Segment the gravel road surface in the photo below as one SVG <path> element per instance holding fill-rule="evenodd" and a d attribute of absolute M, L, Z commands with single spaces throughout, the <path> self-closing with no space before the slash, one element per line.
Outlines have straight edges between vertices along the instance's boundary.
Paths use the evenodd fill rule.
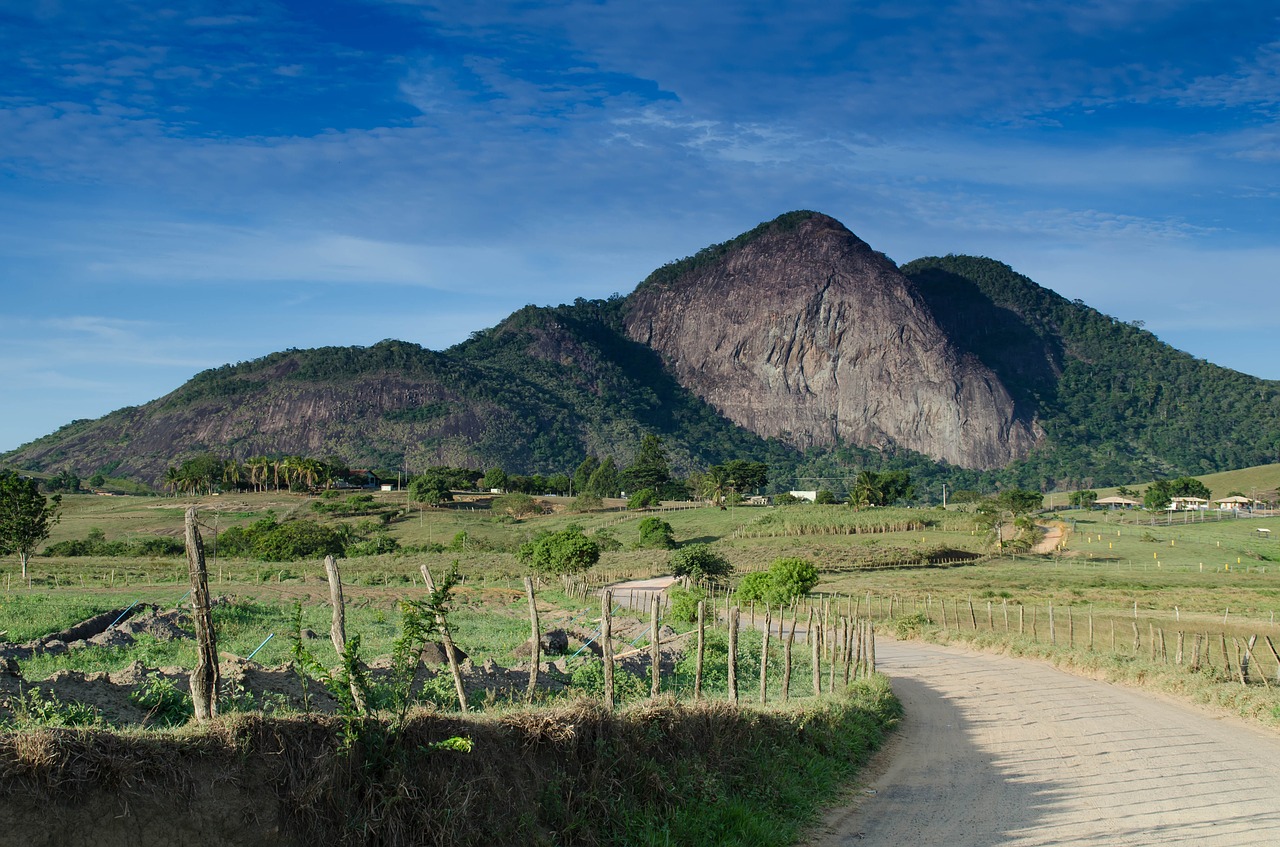
<path fill-rule="evenodd" d="M 964 847 L 991 845 L 1195 845 L 1202 847 L 1280 846 L 1280 736 L 1146 693 L 1069 675 L 1041 662 L 877 638 L 878 669 L 889 675 L 907 714 L 900 731 L 878 756 L 849 805 L 832 813 L 808 844 L 814 847 L 900 845 Z"/>

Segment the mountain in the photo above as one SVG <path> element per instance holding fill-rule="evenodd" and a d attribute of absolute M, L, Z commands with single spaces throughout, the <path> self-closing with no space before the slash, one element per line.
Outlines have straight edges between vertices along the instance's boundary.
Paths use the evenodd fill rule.
<path fill-rule="evenodd" d="M 943 330 L 913 284 L 889 261 L 829 216 L 795 212 L 762 226 L 715 260 L 678 264 L 650 277 L 628 299 L 624 320 L 627 336 L 656 350 L 676 379 L 740 427 L 805 448 L 829 448 L 843 442 L 876 447 L 895 445 L 964 467 L 993 469 L 1027 456 L 1040 439 L 1032 405 L 1018 406 L 994 372 L 977 357 L 958 348 Z"/>
<path fill-rule="evenodd" d="M 91 421 L 77 421 L 0 458 L 18 468 L 159 479 L 168 466 L 205 451 L 241 459 L 259 455 L 339 456 L 353 466 L 419 470 L 431 463 L 502 468 L 521 473 L 569 472 L 589 453 L 628 464 L 645 432 L 660 435 L 677 471 L 735 458 L 767 461 L 784 474 L 845 477 L 864 467 L 894 467 L 968 486 L 1099 484 L 1260 464 L 1280 457 L 1280 385 L 1211 365 L 1168 347 L 1149 333 L 1057 295 L 994 260 L 959 256 L 916 260 L 900 269 L 829 216 L 795 211 L 655 271 L 629 297 L 523 309 L 444 352 L 390 339 L 371 346 L 291 350 L 203 372 L 165 397 Z"/>

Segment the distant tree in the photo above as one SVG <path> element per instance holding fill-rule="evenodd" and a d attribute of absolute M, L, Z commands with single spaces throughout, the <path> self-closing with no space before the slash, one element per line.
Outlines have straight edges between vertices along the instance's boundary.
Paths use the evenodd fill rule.
<path fill-rule="evenodd" d="M 894 505 L 900 502 L 909 502 L 915 500 L 916 495 L 909 471 L 897 470 L 895 471 L 887 471 L 877 474 L 877 481 L 882 505 Z"/>
<path fill-rule="evenodd" d="M 713 466 L 702 476 L 702 495 L 715 506 L 725 510 L 724 499 L 731 489 L 731 480 L 728 470 L 723 466 Z"/>
<path fill-rule="evenodd" d="M 1098 498 L 1097 491 L 1089 490 L 1072 491 L 1068 499 L 1069 504 L 1073 507 L 1085 509 L 1092 509 Z"/>
<path fill-rule="evenodd" d="M 1155 511 L 1167 509 L 1172 500 L 1173 495 L 1171 480 L 1157 480 L 1147 487 L 1143 495 L 1143 505 L 1146 509 Z"/>
<path fill-rule="evenodd" d="M 838 502 L 833 492 L 828 489 L 821 489 L 816 492 L 815 504 L 822 505 L 833 505 Z"/>
<path fill-rule="evenodd" d="M 753 492 L 766 486 L 768 479 L 768 465 L 764 463 L 741 460 L 733 460 L 722 465 L 726 474 L 729 488 L 740 493 L 747 492 Z"/>
<path fill-rule="evenodd" d="M 430 506 L 437 506 L 445 502 L 452 501 L 453 496 L 446 480 L 439 474 L 428 473 L 414 478 L 410 481 L 408 488 L 409 499 Z"/>
<path fill-rule="evenodd" d="M 494 490 L 502 490 L 507 488 L 508 478 L 506 471 L 499 467 L 495 467 L 486 471 L 481 484 L 483 489 L 491 491 Z"/>
<path fill-rule="evenodd" d="M 4 470 L 0 475 L 0 554 L 16 553 L 20 561 L 22 579 L 27 577 L 27 564 L 37 545 L 48 538 L 51 526 L 59 521 L 58 511 L 61 503 L 61 494 L 47 499 L 39 490 L 37 481 Z"/>
<path fill-rule="evenodd" d="M 807 502 L 787 492 L 776 494 L 773 498 L 774 505 L 785 506 L 801 504 Z"/>
<path fill-rule="evenodd" d="M 996 500 L 1001 509 L 1010 514 L 1015 518 L 1027 513 L 1040 509 L 1043 505 L 1043 496 L 1041 492 L 1014 488 L 1001 491 Z"/>
<path fill-rule="evenodd" d="M 533 497 L 527 494 L 516 492 L 495 497 L 491 504 L 492 511 L 518 518 L 536 514 L 541 511 Z"/>
<path fill-rule="evenodd" d="M 612 457 L 606 457 L 592 473 L 588 481 L 585 491 L 596 495 L 602 498 L 619 496 L 621 489 L 621 479 L 620 474 Z"/>
<path fill-rule="evenodd" d="M 762 600 L 774 605 L 784 605 L 808 593 L 818 582 L 819 578 L 816 566 L 809 560 L 796 557 L 784 557 L 774 561 L 768 571 L 749 574 L 740 582 L 738 589 L 739 601 Z"/>
<path fill-rule="evenodd" d="M 1195 497 L 1207 500 L 1212 498 L 1211 490 L 1200 480 L 1194 477 L 1185 476 L 1172 480 L 1170 490 L 1172 495 L 1178 497 Z"/>
<path fill-rule="evenodd" d="M 90 477 L 88 481 L 90 488 L 95 489 L 102 488 L 106 483 L 106 477 L 102 472 L 97 472 Z"/>
<path fill-rule="evenodd" d="M 45 489 L 50 492 L 58 492 L 75 493 L 79 491 L 81 482 L 80 477 L 70 470 L 65 469 L 46 481 L 44 484 Z"/>
<path fill-rule="evenodd" d="M 546 493 L 558 495 L 567 495 L 570 491 L 571 481 L 569 476 L 565 474 L 555 474 L 547 479 Z"/>
<path fill-rule="evenodd" d="M 588 491 L 576 496 L 570 504 L 570 510 L 577 512 L 585 512 L 597 510 L 603 507 L 603 502 L 602 498 L 595 494 Z"/>
<path fill-rule="evenodd" d="M 630 497 L 628 503 L 628 509 L 640 509 L 653 508 L 659 506 L 661 502 L 657 491 L 652 488 L 644 488 L 633 493 Z"/>
<path fill-rule="evenodd" d="M 858 474 L 851 494 L 850 503 L 856 511 L 869 506 L 879 505 L 882 501 L 882 495 L 879 475 L 872 471 L 864 470 Z"/>
<path fill-rule="evenodd" d="M 671 481 L 669 462 L 660 438 L 656 435 L 648 434 L 643 437 L 634 462 L 626 468 L 623 478 L 630 490 L 645 489 L 661 489 Z"/>
<path fill-rule="evenodd" d="M 600 460 L 593 456 L 588 456 L 577 468 L 574 473 L 572 483 L 572 491 L 580 494 L 588 491 L 589 483 L 592 475 L 600 465 Z"/>

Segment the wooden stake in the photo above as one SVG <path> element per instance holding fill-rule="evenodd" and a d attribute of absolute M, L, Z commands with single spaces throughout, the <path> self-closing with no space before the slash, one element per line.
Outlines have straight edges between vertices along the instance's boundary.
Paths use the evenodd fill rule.
<path fill-rule="evenodd" d="M 601 642 L 604 677 L 603 706 L 610 711 L 614 708 L 614 666 L 612 636 L 612 590 L 606 589 L 602 594 Z M 699 671 L 701 663 L 701 651 L 699 657 Z M 702 647 L 700 638 L 699 648 Z M 701 626 L 699 634 L 701 637 Z"/>
<path fill-rule="evenodd" d="M 764 623 L 760 663 L 760 701 L 763 705 L 767 702 L 768 651 L 771 629 L 771 620 L 770 613 L 766 608 Z"/>
<path fill-rule="evenodd" d="M 729 632 L 728 669 L 728 695 L 731 702 L 735 704 L 738 702 L 737 673 L 736 669 L 738 645 L 738 607 L 732 607 L 729 611 Z"/>
<path fill-rule="evenodd" d="M 540 629 L 533 582 L 527 575 L 523 580 L 529 605 L 532 644 L 531 651 L 531 662 L 526 700 L 532 704 L 535 695 L 538 679 L 540 659 Z"/>
<path fill-rule="evenodd" d="M 705 606 L 703 601 L 699 601 L 697 607 L 697 640 L 694 689 L 694 700 L 700 700 L 702 695 L 703 665 L 705 654 Z"/>
<path fill-rule="evenodd" d="M 194 506 L 186 509 L 184 526 L 186 549 L 191 587 L 193 621 L 196 629 L 197 653 L 196 666 L 189 679 L 195 718 L 202 723 L 217 716 L 217 691 L 220 675 L 215 631 L 213 626 L 204 549 L 197 523 L 197 510 Z"/>
<path fill-rule="evenodd" d="M 659 692 L 660 682 L 660 655 L 659 632 L 659 596 L 655 593 L 651 601 L 650 651 L 651 667 L 651 697 L 656 698 Z"/>

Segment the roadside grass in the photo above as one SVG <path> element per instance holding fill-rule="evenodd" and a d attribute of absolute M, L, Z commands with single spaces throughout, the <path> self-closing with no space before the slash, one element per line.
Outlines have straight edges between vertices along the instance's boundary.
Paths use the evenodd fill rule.
<path fill-rule="evenodd" d="M 342 719 L 317 715 L 293 717 L 231 712 L 208 724 L 142 732 L 34 730 L 0 735 L 0 788 L 22 808 L 15 816 L 53 838 L 89 824 L 71 811 L 52 820 L 37 820 L 49 797 L 74 796 L 79 804 L 101 801 L 157 808 L 157 798 L 169 797 L 189 815 L 208 809 L 201 833 L 206 838 L 242 835 L 244 811 L 250 807 L 278 821 L 291 843 L 408 845 L 421 843 L 423 832 L 444 847 L 517 843 L 636 846 L 709 843 L 769 847 L 792 844 L 857 771 L 900 719 L 901 709 L 882 676 L 855 684 L 848 694 L 777 708 L 733 707 L 721 701 L 682 703 L 663 697 L 610 713 L 592 701 L 576 700 L 538 709 L 507 707 L 465 717 L 418 710 L 400 725 L 365 720 L 356 747 L 344 745 Z M 191 793 L 197 774 L 249 788 L 248 792 Z M 104 840 L 137 823 L 111 818 L 96 823 Z"/>

